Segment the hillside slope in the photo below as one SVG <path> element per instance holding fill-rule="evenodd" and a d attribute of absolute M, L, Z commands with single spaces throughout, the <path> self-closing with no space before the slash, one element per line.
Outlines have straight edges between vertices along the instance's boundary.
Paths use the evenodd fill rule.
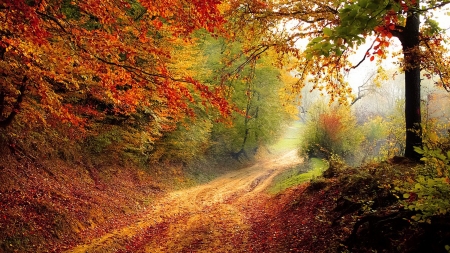
<path fill-rule="evenodd" d="M 0 165 L 0 252 L 59 252 L 76 244 L 82 239 L 97 237 L 112 229 L 126 225 L 129 221 L 138 215 L 152 199 L 163 193 L 164 187 L 148 174 L 135 168 L 125 168 L 118 166 L 93 167 L 88 165 L 82 160 L 67 162 L 60 159 L 49 159 L 37 158 L 13 145 L 1 150 Z"/>
<path fill-rule="evenodd" d="M 358 168 L 347 167 L 341 164 L 333 165 L 324 173 L 325 178 L 318 178 L 306 184 L 291 188 L 275 196 L 268 196 L 264 199 L 255 199 L 249 205 L 253 207 L 248 211 L 247 215 L 252 223 L 252 237 L 253 252 L 315 252 L 403 252 L 438 252 L 447 253 L 446 245 L 450 245 L 450 215 L 432 217 L 429 223 L 424 222 L 420 223 L 414 222 L 411 218 L 415 213 L 404 209 L 391 189 L 392 184 L 397 180 L 406 180 L 413 172 L 416 164 L 402 160 L 399 164 L 395 159 L 391 161 L 368 165 Z"/>

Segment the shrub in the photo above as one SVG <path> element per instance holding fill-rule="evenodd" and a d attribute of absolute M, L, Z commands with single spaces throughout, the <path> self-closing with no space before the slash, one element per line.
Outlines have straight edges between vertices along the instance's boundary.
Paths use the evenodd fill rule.
<path fill-rule="evenodd" d="M 423 155 L 422 159 L 425 163 L 419 170 L 419 174 L 414 181 L 410 182 L 404 183 L 402 187 L 396 187 L 395 191 L 403 194 L 402 204 L 408 209 L 413 211 L 417 211 L 416 215 L 411 218 L 417 221 L 430 221 L 429 218 L 436 215 L 444 215 L 450 213 L 450 201 L 448 197 L 450 194 L 450 164 L 450 151 L 444 152 L 439 149 L 431 150 L 425 147 L 423 149 L 416 147 L 415 151 Z"/>
<path fill-rule="evenodd" d="M 362 145 L 361 160 L 365 162 L 384 160 L 389 157 L 384 156 L 382 152 L 384 147 L 387 143 L 386 139 L 388 134 L 389 130 L 386 125 L 387 125 L 386 121 L 380 116 L 376 116 L 365 122 L 362 128 L 363 133 L 365 137 Z"/>
<path fill-rule="evenodd" d="M 355 116 L 351 112 L 349 107 L 343 107 L 328 109 L 317 107 L 310 110 L 311 111 L 305 129 L 301 146 L 301 151 L 309 157 L 330 158 L 333 153 L 348 160 L 352 158 L 353 154 L 358 150 L 364 138 L 361 128 L 357 124 Z"/>
<path fill-rule="evenodd" d="M 405 122 L 404 113 L 404 100 L 398 100 L 392 112 L 384 119 L 383 124 L 386 130 L 386 135 L 380 150 L 379 155 L 382 160 L 387 159 L 394 156 L 403 156 L 405 149 L 405 141 L 406 135 L 404 127 Z"/>

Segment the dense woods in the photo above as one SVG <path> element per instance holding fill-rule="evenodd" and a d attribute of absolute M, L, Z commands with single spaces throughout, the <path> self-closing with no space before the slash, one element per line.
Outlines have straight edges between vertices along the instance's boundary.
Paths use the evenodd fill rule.
<path fill-rule="evenodd" d="M 356 211 L 362 217 L 410 219 L 420 225 L 404 233 L 411 238 L 431 228 L 421 225 L 438 220 L 447 224 L 450 205 L 448 201 L 450 168 L 449 113 L 448 107 L 449 75 L 448 33 L 442 21 L 450 2 L 419 0 L 294 1 L 240 0 L 104 0 L 2 0 L 0 6 L 0 231 L 0 251 L 59 252 L 125 224 L 142 211 L 156 198 L 170 191 L 206 182 L 230 170 L 253 164 L 260 159 L 278 155 L 289 149 L 296 149 L 308 166 L 292 169 L 294 176 L 273 181 L 275 185 L 309 183 L 286 193 L 292 198 L 303 196 L 317 207 L 320 201 L 314 192 L 320 190 L 328 209 L 334 204 L 357 209 L 341 215 L 354 227 L 322 228 L 310 219 L 312 230 L 318 233 L 332 233 L 333 250 L 343 249 L 337 242 L 347 235 L 348 249 L 366 248 L 358 244 L 359 228 L 367 218 L 356 219 Z M 276 201 L 265 195 L 256 204 L 273 216 L 245 210 L 246 215 L 255 219 L 252 226 L 278 230 L 283 228 L 265 223 L 264 217 L 283 222 L 277 214 L 293 211 L 284 197 Z M 288 245 L 269 244 L 262 239 L 263 234 L 254 229 L 255 250 L 288 250 Z M 360 197 L 349 191 L 359 183 L 367 186 Z M 439 252 L 449 251 L 450 242 L 439 241 Z M 314 159 L 320 160 L 328 169 L 315 170 Z M 312 177 L 298 176 L 308 170 L 313 170 Z M 301 205 L 306 215 L 317 214 Z M 382 201 L 384 207 L 377 209 L 373 204 Z M 369 244 L 366 249 L 383 249 Z M 316 249 L 326 250 L 320 242 Z"/>

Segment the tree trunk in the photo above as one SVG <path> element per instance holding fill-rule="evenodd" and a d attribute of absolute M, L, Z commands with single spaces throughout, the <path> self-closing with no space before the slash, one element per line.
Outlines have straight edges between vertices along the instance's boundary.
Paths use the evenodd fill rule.
<path fill-rule="evenodd" d="M 244 135 L 242 143 L 240 150 L 235 154 L 238 154 L 238 159 L 240 155 L 240 154 L 244 154 L 246 158 L 248 158 L 245 149 L 248 137 L 249 137 L 250 131 L 248 124 L 250 119 L 250 118 L 251 98 L 249 96 L 247 99 L 246 111 L 244 121 Z"/>
<path fill-rule="evenodd" d="M 400 39 L 403 47 L 405 75 L 405 112 L 406 134 L 405 157 L 410 158 L 415 160 L 419 160 L 421 156 L 414 151 L 414 146 L 422 147 L 421 118 L 421 112 L 420 108 L 421 104 L 420 91 L 420 84 L 421 80 L 420 75 L 420 66 L 419 35 L 420 18 L 418 13 L 413 10 L 411 10 L 406 22 L 405 28 Z M 417 0 L 417 8 L 419 2 Z"/>
<path fill-rule="evenodd" d="M 5 128 L 9 126 L 13 121 L 13 120 L 19 111 L 22 102 L 25 94 L 26 87 L 26 83 L 28 79 L 28 77 L 24 76 L 20 87 L 19 90 L 19 94 L 17 97 L 16 101 L 13 106 L 12 110 L 8 116 L 1 120 L 0 121 L 0 128 Z M 5 103 L 6 103 L 5 93 L 2 91 L 0 94 L 0 118 L 4 112 L 5 107 L 6 107 Z"/>

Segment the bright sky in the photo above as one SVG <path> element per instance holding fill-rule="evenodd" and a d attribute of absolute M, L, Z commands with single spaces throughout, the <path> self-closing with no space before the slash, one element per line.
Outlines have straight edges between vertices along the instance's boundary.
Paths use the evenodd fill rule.
<path fill-rule="evenodd" d="M 357 87 L 361 85 L 378 67 L 375 61 L 371 62 L 367 57 L 366 59 L 358 68 L 351 71 L 347 77 L 347 80 L 355 91 L 357 90 Z M 437 21 L 442 29 L 444 29 L 450 38 L 450 5 L 445 6 L 445 7 L 434 12 L 434 16 L 433 19 Z M 361 61 L 365 53 L 372 43 L 373 40 L 368 39 L 366 44 L 363 44 L 359 49 L 356 55 L 352 56 L 351 59 L 355 66 L 359 61 Z M 401 49 L 401 45 L 397 38 L 393 38 L 391 42 L 391 46 L 388 48 L 392 50 L 391 52 L 397 52 Z M 394 68 L 397 66 L 393 63 L 398 59 L 392 58 L 383 61 L 382 66 L 386 69 Z M 296 47 L 305 49 L 310 39 L 303 39 L 296 42 Z M 296 21 L 286 22 L 286 28 L 289 30 L 294 28 L 299 23 Z"/>
<path fill-rule="evenodd" d="M 357 68 L 351 71 L 347 79 L 355 91 L 359 85 L 361 85 L 370 74 L 377 70 L 378 67 L 375 62 L 370 62 L 368 58 L 366 61 Z M 434 13 L 434 18 L 439 24 L 441 28 L 445 30 L 448 36 L 450 37 L 450 6 L 445 7 Z M 363 57 L 373 40 L 368 39 L 366 44 L 361 46 L 359 50 L 356 55 L 351 58 L 356 65 Z M 398 61 L 394 58 L 383 60 L 383 66 L 385 69 L 394 68 L 397 66 L 393 62 Z M 397 38 L 393 38 L 390 45 L 391 52 L 401 50 L 401 45 Z"/>

